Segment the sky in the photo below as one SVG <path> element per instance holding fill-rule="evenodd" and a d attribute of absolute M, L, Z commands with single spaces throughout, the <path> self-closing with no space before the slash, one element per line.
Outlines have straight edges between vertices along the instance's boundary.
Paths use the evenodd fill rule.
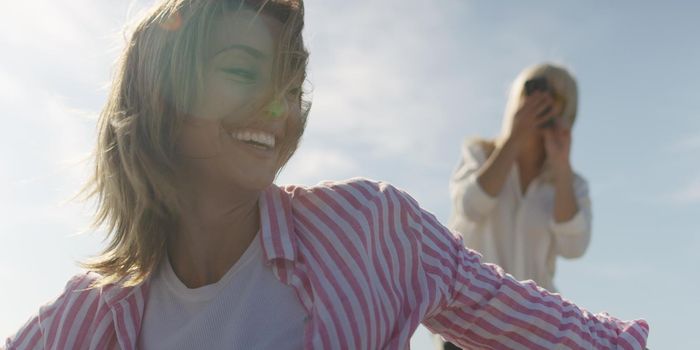
<path fill-rule="evenodd" d="M 589 182 L 593 204 L 593 239 L 584 258 L 559 261 L 555 281 L 562 295 L 594 313 L 605 311 L 622 319 L 645 318 L 651 324 L 650 349 L 699 348 L 700 272 L 700 58 L 700 4 L 686 1 L 643 2 L 627 0 L 560 1 L 394 0 L 308 0 L 305 36 L 311 53 L 309 79 L 312 87 L 313 107 L 301 147 L 276 182 L 312 185 L 322 180 L 360 176 L 388 181 L 412 194 L 422 206 L 446 223 L 450 210 L 447 184 L 465 137 L 494 137 L 499 133 L 508 87 L 520 69 L 544 61 L 566 65 L 577 77 L 580 90 L 579 114 L 574 130 L 573 165 Z M 103 245 L 101 232 L 89 233 L 92 205 L 71 200 L 90 171 L 89 156 L 95 141 L 95 120 L 105 99 L 114 61 L 124 41 L 123 26 L 152 1 L 64 0 L 37 0 L 30 2 L 0 0 L 0 99 L 2 134 L 0 143 L 0 339 L 12 333 L 41 305 L 59 294 L 68 278 L 79 271 L 76 261 L 95 255 Z M 429 333 L 421 327 L 411 341 L 414 349 L 431 349 Z"/>

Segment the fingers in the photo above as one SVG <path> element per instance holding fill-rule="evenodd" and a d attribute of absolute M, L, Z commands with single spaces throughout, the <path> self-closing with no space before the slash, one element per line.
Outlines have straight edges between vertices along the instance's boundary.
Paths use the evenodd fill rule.
<path fill-rule="evenodd" d="M 551 113 L 553 110 L 553 99 L 550 94 L 542 93 L 540 94 L 531 96 L 523 107 L 524 111 L 531 118 L 535 120 L 536 124 L 539 124 L 549 118 Z"/>
<path fill-rule="evenodd" d="M 526 135 L 537 132 L 537 130 L 542 128 L 546 124 L 551 122 L 551 115 L 553 111 L 554 99 L 550 93 L 537 91 L 530 95 L 523 97 L 521 105 L 516 112 L 512 134 L 515 135 Z"/>
<path fill-rule="evenodd" d="M 553 99 L 551 95 L 547 93 L 541 92 L 538 91 L 529 96 L 525 98 L 525 101 L 523 107 L 525 109 L 532 112 L 541 112 L 545 108 L 553 103 Z"/>

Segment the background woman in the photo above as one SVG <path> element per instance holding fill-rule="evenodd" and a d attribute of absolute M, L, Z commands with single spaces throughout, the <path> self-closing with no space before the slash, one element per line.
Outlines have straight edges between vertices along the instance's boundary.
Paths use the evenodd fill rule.
<path fill-rule="evenodd" d="M 575 258 L 583 255 L 589 243 L 591 232 L 591 202 L 586 181 L 573 170 L 570 162 L 571 130 L 576 118 L 578 101 L 576 81 L 566 69 L 549 63 L 526 68 L 513 83 L 504 119 L 502 136 L 495 140 L 466 140 L 462 152 L 462 157 L 450 183 L 453 210 L 449 226 L 462 234 L 466 245 L 482 254 L 485 261 L 497 264 L 520 280 L 533 280 L 539 285 L 551 291 L 556 291 L 553 281 L 556 257 Z"/>
<path fill-rule="evenodd" d="M 532 280 L 549 291 L 556 292 L 553 280 L 557 255 L 567 258 L 580 257 L 585 251 L 591 236 L 591 204 L 586 181 L 573 171 L 570 163 L 571 129 L 576 118 L 578 101 L 576 81 L 565 68 L 549 64 L 541 64 L 525 69 L 513 82 L 504 118 L 502 136 L 494 140 L 468 139 L 463 145 L 462 156 L 450 182 L 450 191 L 453 208 L 449 226 L 463 235 L 466 246 L 482 253 L 484 261 L 497 264 L 519 280 Z M 445 349 L 455 348 L 452 344 L 446 343 Z"/>

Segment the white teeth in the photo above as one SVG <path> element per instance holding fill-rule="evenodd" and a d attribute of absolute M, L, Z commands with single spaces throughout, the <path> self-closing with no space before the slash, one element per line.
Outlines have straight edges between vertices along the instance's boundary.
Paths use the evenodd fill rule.
<path fill-rule="evenodd" d="M 269 148 L 274 148 L 275 144 L 275 136 L 269 133 L 264 132 L 260 131 L 249 131 L 251 130 L 242 131 L 238 130 L 231 133 L 231 137 L 237 140 L 245 142 L 250 142 L 252 141 L 258 144 L 263 145 Z"/>

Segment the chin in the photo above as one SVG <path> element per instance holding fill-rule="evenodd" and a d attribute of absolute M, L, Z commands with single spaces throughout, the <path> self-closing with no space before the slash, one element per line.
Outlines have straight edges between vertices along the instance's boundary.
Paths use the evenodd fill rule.
<path fill-rule="evenodd" d="M 269 187 L 274 181 L 276 176 L 276 172 L 269 172 L 251 173 L 245 172 L 247 173 L 239 173 L 233 174 L 229 178 L 230 183 L 236 187 L 240 188 L 244 190 L 255 191 L 262 191 Z"/>
<path fill-rule="evenodd" d="M 256 179 L 250 184 L 249 189 L 253 190 L 262 191 L 269 187 L 269 186 L 273 184 L 274 180 L 274 177 L 271 177 L 267 178 L 262 178 Z"/>

